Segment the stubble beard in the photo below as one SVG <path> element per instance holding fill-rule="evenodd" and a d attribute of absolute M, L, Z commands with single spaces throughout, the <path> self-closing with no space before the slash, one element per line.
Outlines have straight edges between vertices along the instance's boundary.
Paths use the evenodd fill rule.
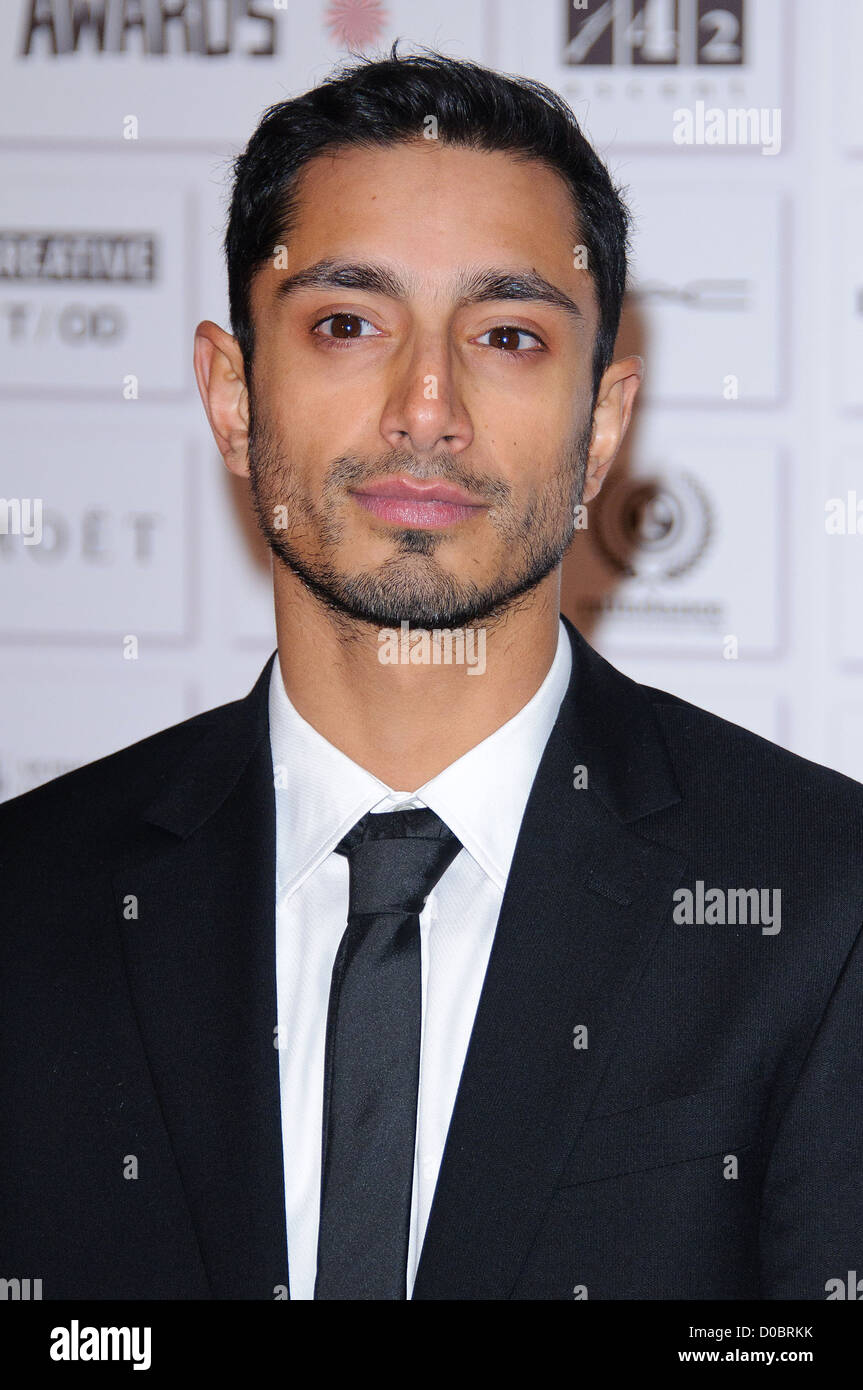
<path fill-rule="evenodd" d="M 458 629 L 479 623 L 497 624 L 519 604 L 528 600 L 533 590 L 561 562 L 575 531 L 575 512 L 583 494 L 591 434 L 591 417 L 563 450 L 548 485 L 532 491 L 523 510 L 515 508 L 510 487 L 496 477 L 465 471 L 458 457 L 444 452 L 421 463 L 409 452 L 394 451 L 373 460 L 343 454 L 329 466 L 318 501 L 303 493 L 289 458 L 256 410 L 250 412 L 249 447 L 251 494 L 258 524 L 277 562 L 289 569 L 332 616 L 378 627 L 397 628 L 405 620 L 412 629 Z M 510 562 L 508 569 L 485 586 L 450 572 L 437 560 L 437 551 L 448 543 L 447 532 L 408 527 L 391 530 L 393 554 L 374 570 L 346 573 L 338 568 L 338 558 L 345 531 L 345 489 L 391 473 L 404 473 L 419 479 L 439 478 L 463 488 L 491 509 L 485 514 Z"/>

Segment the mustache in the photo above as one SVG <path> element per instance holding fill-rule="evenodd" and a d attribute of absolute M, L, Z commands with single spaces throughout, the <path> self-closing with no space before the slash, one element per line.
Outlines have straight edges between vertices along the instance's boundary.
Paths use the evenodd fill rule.
<path fill-rule="evenodd" d="M 354 455 L 341 455 L 327 469 L 324 490 L 339 490 L 395 474 L 410 476 L 420 481 L 441 480 L 462 488 L 484 502 L 503 503 L 511 496 L 511 489 L 505 482 L 491 474 L 470 472 L 452 454 L 440 454 L 421 460 L 409 452 L 396 451 L 374 459 L 362 459 Z"/>

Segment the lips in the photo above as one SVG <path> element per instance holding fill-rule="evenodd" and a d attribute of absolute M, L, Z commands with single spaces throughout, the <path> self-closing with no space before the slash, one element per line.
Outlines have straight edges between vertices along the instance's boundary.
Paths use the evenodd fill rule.
<path fill-rule="evenodd" d="M 469 493 L 458 487 L 440 480 L 422 481 L 403 475 L 384 478 L 352 490 L 352 494 L 359 505 L 382 519 L 398 524 L 419 527 L 450 525 L 476 516 L 485 509 L 485 504 L 478 503 Z"/>

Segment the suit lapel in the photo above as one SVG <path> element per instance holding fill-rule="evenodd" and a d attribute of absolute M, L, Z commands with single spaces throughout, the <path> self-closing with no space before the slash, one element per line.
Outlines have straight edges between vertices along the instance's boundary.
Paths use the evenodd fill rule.
<path fill-rule="evenodd" d="M 414 1299 L 508 1298 L 614 1046 L 617 1029 L 684 871 L 683 857 L 639 833 L 633 824 L 681 796 L 648 699 L 640 687 L 608 665 L 564 618 L 573 648 L 573 674 L 527 803 L 458 1092 L 413 1292 Z M 142 818 L 136 843 L 113 877 L 131 991 L 154 1082 L 198 1236 L 201 1256 L 215 1298 L 273 1298 L 276 1287 L 288 1284 L 276 1029 L 275 942 L 275 814 L 267 703 L 272 657 L 248 698 L 203 717 L 197 737 Z M 573 788 L 575 765 L 587 767 L 588 788 Z M 587 1047 L 574 1047 L 574 1029 L 587 1028 Z"/>
<path fill-rule="evenodd" d="M 288 1285 L 276 1027 L 275 942 L 275 809 L 266 707 L 272 657 L 248 698 L 207 715 L 197 742 L 178 766 L 165 790 L 147 809 L 136 847 L 113 877 L 131 989 L 152 1076 L 198 1236 L 202 1258 L 214 1298 L 274 1298 L 276 1287 Z M 137 899 L 137 919 L 127 920 L 129 895 Z"/>
<path fill-rule="evenodd" d="M 681 798 L 649 701 L 641 688 L 606 663 L 564 619 L 573 647 L 573 675 L 539 768 L 524 815 L 452 1117 L 413 1292 L 413 1299 L 506 1299 L 510 1294 L 612 1051 L 618 1029 L 661 924 L 671 915 L 673 890 L 680 883 L 685 857 L 641 836 L 631 823 Z M 587 768 L 588 788 L 573 788 L 575 765 Z"/>

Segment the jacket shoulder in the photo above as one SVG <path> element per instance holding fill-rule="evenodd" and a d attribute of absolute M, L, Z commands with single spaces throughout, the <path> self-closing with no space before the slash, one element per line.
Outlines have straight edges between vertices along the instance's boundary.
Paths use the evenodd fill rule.
<path fill-rule="evenodd" d="M 809 797 L 814 801 L 824 799 L 837 813 L 844 807 L 863 818 L 863 784 L 846 774 L 793 752 L 768 739 L 669 692 L 641 685 L 642 692 L 649 700 L 659 723 L 677 773 L 685 781 L 710 776 L 713 788 L 733 782 L 739 786 L 739 795 L 770 793 Z"/>

